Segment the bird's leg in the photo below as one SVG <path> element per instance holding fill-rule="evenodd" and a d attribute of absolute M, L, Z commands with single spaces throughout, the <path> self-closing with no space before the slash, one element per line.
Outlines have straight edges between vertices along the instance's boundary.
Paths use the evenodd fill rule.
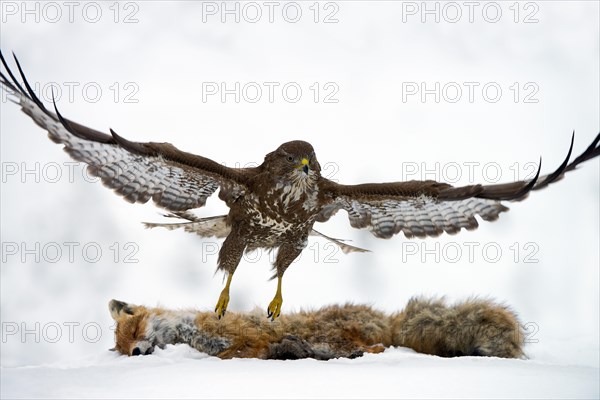
<path fill-rule="evenodd" d="M 239 240 L 238 236 L 234 234 L 230 234 L 225 240 L 219 253 L 218 264 L 218 269 L 223 270 L 228 274 L 226 284 L 220 295 L 219 299 L 216 305 L 215 310 L 219 319 L 224 316 L 229 302 L 229 290 L 233 275 L 242 257 L 245 247 L 243 241 Z"/>
<path fill-rule="evenodd" d="M 294 260 L 299 256 L 306 245 L 307 241 L 307 235 L 296 242 L 289 242 L 279 247 L 277 256 L 274 266 L 277 272 L 276 275 L 278 279 L 277 289 L 276 293 L 267 310 L 268 316 L 272 321 L 278 317 L 279 317 L 283 300 L 281 290 L 282 282 L 282 278 L 285 271 Z"/>
<path fill-rule="evenodd" d="M 224 316 L 229 302 L 229 290 L 233 274 L 232 272 L 228 273 L 227 280 L 226 284 L 220 295 L 219 299 L 215 308 L 215 312 L 216 312 L 219 319 Z"/>
<path fill-rule="evenodd" d="M 277 290 L 275 295 L 268 307 L 268 318 L 271 318 L 272 321 L 280 315 L 282 303 L 283 301 L 281 292 L 282 276 L 278 276 Z"/>

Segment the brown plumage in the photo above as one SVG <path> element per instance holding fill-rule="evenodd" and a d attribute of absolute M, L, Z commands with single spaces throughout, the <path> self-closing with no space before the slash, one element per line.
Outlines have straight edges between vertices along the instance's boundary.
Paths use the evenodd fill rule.
<path fill-rule="evenodd" d="M 524 333 L 516 315 L 508 308 L 490 300 L 472 299 L 449 307 L 440 299 L 413 298 L 403 311 L 389 315 L 364 305 L 327 306 L 315 311 L 304 311 L 281 316 L 275 323 L 268 322 L 257 313 L 228 313 L 223 320 L 217 321 L 211 313 L 188 310 L 170 310 L 137 306 L 114 300 L 109 303 L 109 309 L 116 324 L 115 336 L 116 342 L 115 349 L 126 356 L 151 354 L 156 347 L 163 348 L 168 344 L 186 343 L 197 350 L 224 359 L 237 358 L 284 359 L 314 358 L 324 360 L 341 357 L 352 358 L 368 353 L 379 353 L 391 346 L 409 347 L 418 352 L 445 357 L 466 356 L 489 356 L 513 358 L 523 357 Z"/>
<path fill-rule="evenodd" d="M 553 173 L 539 177 L 540 169 L 532 180 L 503 184 L 456 187 L 433 181 L 418 181 L 341 185 L 322 177 L 314 149 L 309 143 L 300 140 L 284 143 L 266 156 L 262 164 L 254 168 L 229 168 L 207 158 L 182 151 L 168 143 L 140 143 L 129 141 L 110 129 L 110 135 L 89 128 L 64 118 L 54 105 L 54 112 L 49 111 L 36 96 L 28 83 L 18 62 L 15 58 L 25 89 L 20 85 L 0 53 L 0 58 L 10 78 L 0 72 L 0 84 L 15 96 L 23 111 L 45 130 L 54 142 L 62 144 L 72 158 L 87 163 L 90 174 L 100 177 L 104 184 L 131 203 L 147 203 L 150 199 L 184 221 L 174 224 L 147 224 L 148 227 L 163 226 L 170 229 L 180 228 L 205 236 L 225 237 L 218 259 L 218 268 L 227 273 L 227 283 L 221 294 L 215 310 L 220 318 L 227 309 L 231 279 L 244 252 L 257 248 L 278 249 L 274 267 L 278 283 L 277 293 L 268 308 L 268 316 L 275 318 L 279 316 L 282 302 L 281 281 L 283 274 L 306 246 L 309 235 L 319 235 L 333 241 L 346 252 L 366 251 L 313 231 L 314 222 L 324 222 L 341 209 L 348 212 L 351 227 L 369 229 L 376 237 L 389 238 L 402 231 L 407 238 L 435 237 L 445 232 L 453 235 L 463 229 L 472 230 L 478 227 L 476 215 L 487 221 L 495 220 L 501 212 L 508 210 L 500 200 L 522 200 L 530 191 L 540 189 L 560 179 L 579 164 L 600 154 L 599 135 L 581 155 L 569 163 L 573 142 L 564 161 Z M 186 211 L 202 206 L 218 188 L 220 197 L 230 209 L 228 215 L 201 219 Z"/>

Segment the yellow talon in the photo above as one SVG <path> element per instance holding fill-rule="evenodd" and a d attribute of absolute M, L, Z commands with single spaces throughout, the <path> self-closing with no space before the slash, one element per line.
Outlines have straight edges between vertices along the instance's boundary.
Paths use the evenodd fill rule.
<path fill-rule="evenodd" d="M 276 295 L 269 305 L 268 310 L 268 318 L 270 317 L 272 321 L 276 319 L 276 318 L 280 316 L 282 301 L 283 303 L 281 295 L 278 296 Z"/>
<path fill-rule="evenodd" d="M 273 321 L 280 316 L 281 311 L 281 307 L 283 302 L 281 291 L 281 284 L 282 278 L 278 276 L 278 281 L 277 290 L 274 298 L 271 302 L 268 307 L 268 313 L 267 317 Z"/>
<path fill-rule="evenodd" d="M 226 284 L 220 295 L 219 299 L 215 308 L 215 312 L 216 312 L 219 319 L 224 316 L 230 299 L 229 294 L 229 288 L 231 283 L 232 275 L 233 274 L 229 274 L 227 280 Z"/>

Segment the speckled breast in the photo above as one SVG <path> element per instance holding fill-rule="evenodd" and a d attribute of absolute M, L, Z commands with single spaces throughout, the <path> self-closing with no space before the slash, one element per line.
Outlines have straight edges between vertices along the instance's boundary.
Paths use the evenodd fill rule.
<path fill-rule="evenodd" d="M 244 225 L 248 230 L 247 235 L 248 241 L 258 247 L 274 247 L 290 241 L 304 241 L 315 221 L 318 211 L 316 204 L 317 190 L 299 192 L 281 187 L 268 191 L 265 196 L 252 195 L 245 197 L 243 201 Z"/>

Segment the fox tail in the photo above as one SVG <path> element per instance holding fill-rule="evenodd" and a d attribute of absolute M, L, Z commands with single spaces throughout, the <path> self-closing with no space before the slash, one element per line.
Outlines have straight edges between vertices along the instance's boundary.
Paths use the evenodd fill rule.
<path fill-rule="evenodd" d="M 524 332 L 515 313 L 509 308 L 489 300 L 473 298 L 449 307 L 445 303 L 443 299 L 412 298 L 404 310 L 391 316 L 392 332 L 392 345 L 412 348 L 418 352 L 446 357 L 465 356 L 491 356 L 507 358 L 523 358 Z"/>

